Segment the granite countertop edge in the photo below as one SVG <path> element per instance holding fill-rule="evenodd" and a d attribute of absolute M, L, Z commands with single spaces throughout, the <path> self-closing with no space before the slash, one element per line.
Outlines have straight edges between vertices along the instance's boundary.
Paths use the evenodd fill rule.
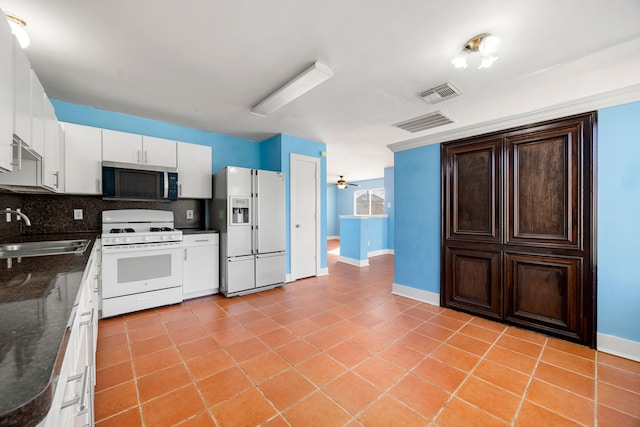
<path fill-rule="evenodd" d="M 90 233 L 70 233 L 43 235 L 23 235 L 0 239 L 0 242 L 17 242 L 74 239 L 89 239 L 90 243 L 82 255 L 57 255 L 23 258 L 21 263 L 9 267 L 4 263 L 5 259 L 0 260 L 0 291 L 8 284 L 8 280 L 12 275 L 11 267 L 16 270 L 16 274 L 31 270 L 36 271 L 41 275 L 46 275 L 44 280 L 55 281 L 61 273 L 67 278 L 67 289 L 74 291 L 74 295 L 68 297 L 73 299 L 73 304 L 67 307 L 60 307 L 60 312 L 53 344 L 49 345 L 47 354 L 40 354 L 36 355 L 42 360 L 47 360 L 39 378 L 32 378 L 33 383 L 22 402 L 10 408 L 0 406 L 0 426 L 29 426 L 36 425 L 45 418 L 51 408 L 54 392 L 57 385 L 62 364 L 66 352 L 70 334 L 69 321 L 77 302 L 78 292 L 87 263 L 98 234 Z M 4 382 L 0 385 L 0 396 L 11 394 L 15 384 Z M 35 300 L 39 303 L 46 300 L 51 292 L 47 292 L 43 297 L 30 299 L 29 301 Z M 0 369 L 9 363 L 5 357 L 1 357 Z M 49 373 L 47 381 L 44 385 L 41 377 Z M 7 302 L 0 294 L 0 307 Z M 62 318 L 67 319 L 62 326 Z M 16 302 L 9 299 L 9 303 Z M 28 387 L 23 384 L 17 386 Z M 64 273 L 73 273 L 68 276 Z"/>

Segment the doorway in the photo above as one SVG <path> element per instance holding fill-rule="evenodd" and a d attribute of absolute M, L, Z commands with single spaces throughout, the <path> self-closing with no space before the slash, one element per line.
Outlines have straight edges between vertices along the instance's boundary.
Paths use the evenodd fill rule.
<path fill-rule="evenodd" d="M 320 225 L 319 221 L 321 217 L 320 208 L 320 159 L 296 154 L 290 154 L 290 221 L 291 251 L 291 281 L 317 275 L 320 270 Z"/>

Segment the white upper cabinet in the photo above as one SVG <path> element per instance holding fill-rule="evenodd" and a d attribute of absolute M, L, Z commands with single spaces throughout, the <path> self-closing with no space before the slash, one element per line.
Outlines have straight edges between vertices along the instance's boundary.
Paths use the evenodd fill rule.
<path fill-rule="evenodd" d="M 101 167 L 102 155 L 102 130 L 98 128 L 68 123 L 63 123 L 64 133 L 64 149 L 65 185 L 64 192 L 70 194 L 102 195 L 102 171 Z"/>
<path fill-rule="evenodd" d="M 102 129 L 102 157 L 104 161 L 122 162 L 127 163 L 169 167 L 175 168 L 177 166 L 176 159 L 176 142 L 170 140 L 105 129 Z"/>
<path fill-rule="evenodd" d="M 27 146 L 31 147 L 31 71 L 30 64 L 26 55 L 15 39 L 14 40 L 14 132 Z"/>
<path fill-rule="evenodd" d="M 61 128 L 56 116 L 55 111 L 49 99 L 44 96 L 44 144 L 43 171 L 42 180 L 44 186 L 57 192 L 62 191 L 63 187 L 62 173 L 63 153 L 61 141 Z"/>
<path fill-rule="evenodd" d="M 8 171 L 12 171 L 12 147 L 14 114 L 13 71 L 14 64 L 13 55 L 13 36 L 3 13 L 0 10 L 0 59 L 0 96 L 0 172 Z"/>
<path fill-rule="evenodd" d="M 38 155 L 44 155 L 45 135 L 45 97 L 44 88 L 33 70 L 30 70 L 31 104 L 31 141 L 30 146 Z"/>
<path fill-rule="evenodd" d="M 202 145 L 181 142 L 177 142 L 179 198 L 201 198 L 208 199 L 212 198 L 212 173 L 211 175 L 212 154 L 211 147 Z"/>
<path fill-rule="evenodd" d="M 169 140 L 155 137 L 144 136 L 142 137 L 143 143 L 143 163 L 145 164 L 175 168 L 177 167 L 176 141 Z"/>

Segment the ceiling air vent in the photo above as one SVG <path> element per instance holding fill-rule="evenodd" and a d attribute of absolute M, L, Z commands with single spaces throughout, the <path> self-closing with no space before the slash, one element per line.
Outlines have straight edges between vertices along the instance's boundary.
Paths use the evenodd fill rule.
<path fill-rule="evenodd" d="M 443 101 L 459 96 L 462 92 L 450 82 L 449 82 L 442 85 L 432 88 L 421 93 L 419 95 L 424 101 L 430 104 L 436 104 Z"/>
<path fill-rule="evenodd" d="M 452 123 L 454 122 L 441 112 L 436 112 L 421 116 L 402 122 L 394 124 L 392 125 L 406 131 L 414 133 Z"/>

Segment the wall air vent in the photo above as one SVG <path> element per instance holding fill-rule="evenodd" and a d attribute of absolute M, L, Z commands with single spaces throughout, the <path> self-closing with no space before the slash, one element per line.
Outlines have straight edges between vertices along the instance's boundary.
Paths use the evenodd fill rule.
<path fill-rule="evenodd" d="M 461 95 L 461 91 L 450 82 L 449 82 L 433 88 L 432 88 L 421 93 L 419 95 L 424 101 L 430 104 L 435 104 Z"/>
<path fill-rule="evenodd" d="M 421 116 L 402 122 L 391 125 L 407 131 L 414 133 L 452 123 L 454 122 L 441 112 L 436 112 Z"/>

